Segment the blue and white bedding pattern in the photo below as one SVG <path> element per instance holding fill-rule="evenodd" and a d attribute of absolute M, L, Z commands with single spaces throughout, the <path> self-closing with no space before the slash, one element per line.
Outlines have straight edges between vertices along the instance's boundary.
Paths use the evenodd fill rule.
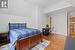
<path fill-rule="evenodd" d="M 38 34 L 38 32 L 41 32 L 37 29 L 30 28 L 27 28 L 23 29 L 14 29 L 10 30 L 10 35 L 9 33 L 10 41 L 10 46 L 9 44 L 10 50 L 15 50 L 16 44 L 16 40 L 19 39 L 24 38 L 22 37 L 27 37 Z"/>
<path fill-rule="evenodd" d="M 9 23 L 9 30 L 18 29 L 23 29 L 27 28 L 27 24 L 25 23 Z"/>

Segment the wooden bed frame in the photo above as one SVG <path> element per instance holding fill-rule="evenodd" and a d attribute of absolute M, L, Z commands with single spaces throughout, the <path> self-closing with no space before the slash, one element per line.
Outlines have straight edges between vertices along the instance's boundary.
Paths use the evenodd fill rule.
<path fill-rule="evenodd" d="M 39 34 L 31 36 L 27 38 L 23 38 L 16 41 L 16 50 L 29 50 L 34 46 L 40 42 L 42 42 L 42 33 L 39 33 Z"/>
<path fill-rule="evenodd" d="M 16 50 L 29 50 L 34 46 L 40 42 L 42 41 L 42 33 L 40 32 L 38 33 L 35 34 L 37 35 L 33 35 L 26 38 L 25 36 L 25 38 L 17 39 L 16 42 Z M 9 23 L 9 30 L 15 29 L 23 29 L 27 27 L 26 25 L 28 24 L 24 23 Z M 10 32 L 11 31 L 9 31 L 9 32 Z"/>

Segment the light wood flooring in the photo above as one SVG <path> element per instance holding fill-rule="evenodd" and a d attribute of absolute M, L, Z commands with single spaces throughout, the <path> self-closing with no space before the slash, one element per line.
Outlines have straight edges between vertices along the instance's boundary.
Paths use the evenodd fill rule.
<path fill-rule="evenodd" d="M 47 50 L 64 50 L 66 38 L 66 36 L 55 34 L 50 34 L 52 35 L 44 36 L 42 37 L 45 39 L 51 41 L 51 43 L 44 49 Z"/>

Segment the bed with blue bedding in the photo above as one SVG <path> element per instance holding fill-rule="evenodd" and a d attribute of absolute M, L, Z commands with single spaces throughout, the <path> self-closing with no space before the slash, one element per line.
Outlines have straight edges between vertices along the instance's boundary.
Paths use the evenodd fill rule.
<path fill-rule="evenodd" d="M 41 41 L 42 39 L 40 31 L 37 29 L 32 28 L 28 28 L 26 27 L 26 23 L 9 23 L 9 33 L 10 43 L 9 48 L 10 46 L 10 50 L 16 50 L 14 49 L 18 50 L 28 50 L 35 45 L 35 43 L 37 43 Z M 36 40 L 36 42 L 34 41 Z M 28 41 L 28 45 L 27 43 Z M 39 39 L 39 37 L 40 37 L 40 38 Z M 28 39 L 28 40 L 27 41 L 27 39 Z M 30 44 L 31 43 L 33 44 Z M 27 48 L 28 49 L 26 49 L 26 48 Z M 35 39 L 35 38 L 36 38 L 36 39 Z"/>

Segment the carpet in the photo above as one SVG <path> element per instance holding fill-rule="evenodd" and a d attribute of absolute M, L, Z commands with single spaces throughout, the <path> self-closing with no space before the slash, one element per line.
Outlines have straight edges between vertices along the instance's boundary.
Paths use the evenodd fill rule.
<path fill-rule="evenodd" d="M 50 43 L 50 41 L 43 39 L 44 40 L 29 50 L 44 50 Z M 1 45 L 0 50 L 9 50 L 9 44 L 7 44 L 2 46 Z"/>

